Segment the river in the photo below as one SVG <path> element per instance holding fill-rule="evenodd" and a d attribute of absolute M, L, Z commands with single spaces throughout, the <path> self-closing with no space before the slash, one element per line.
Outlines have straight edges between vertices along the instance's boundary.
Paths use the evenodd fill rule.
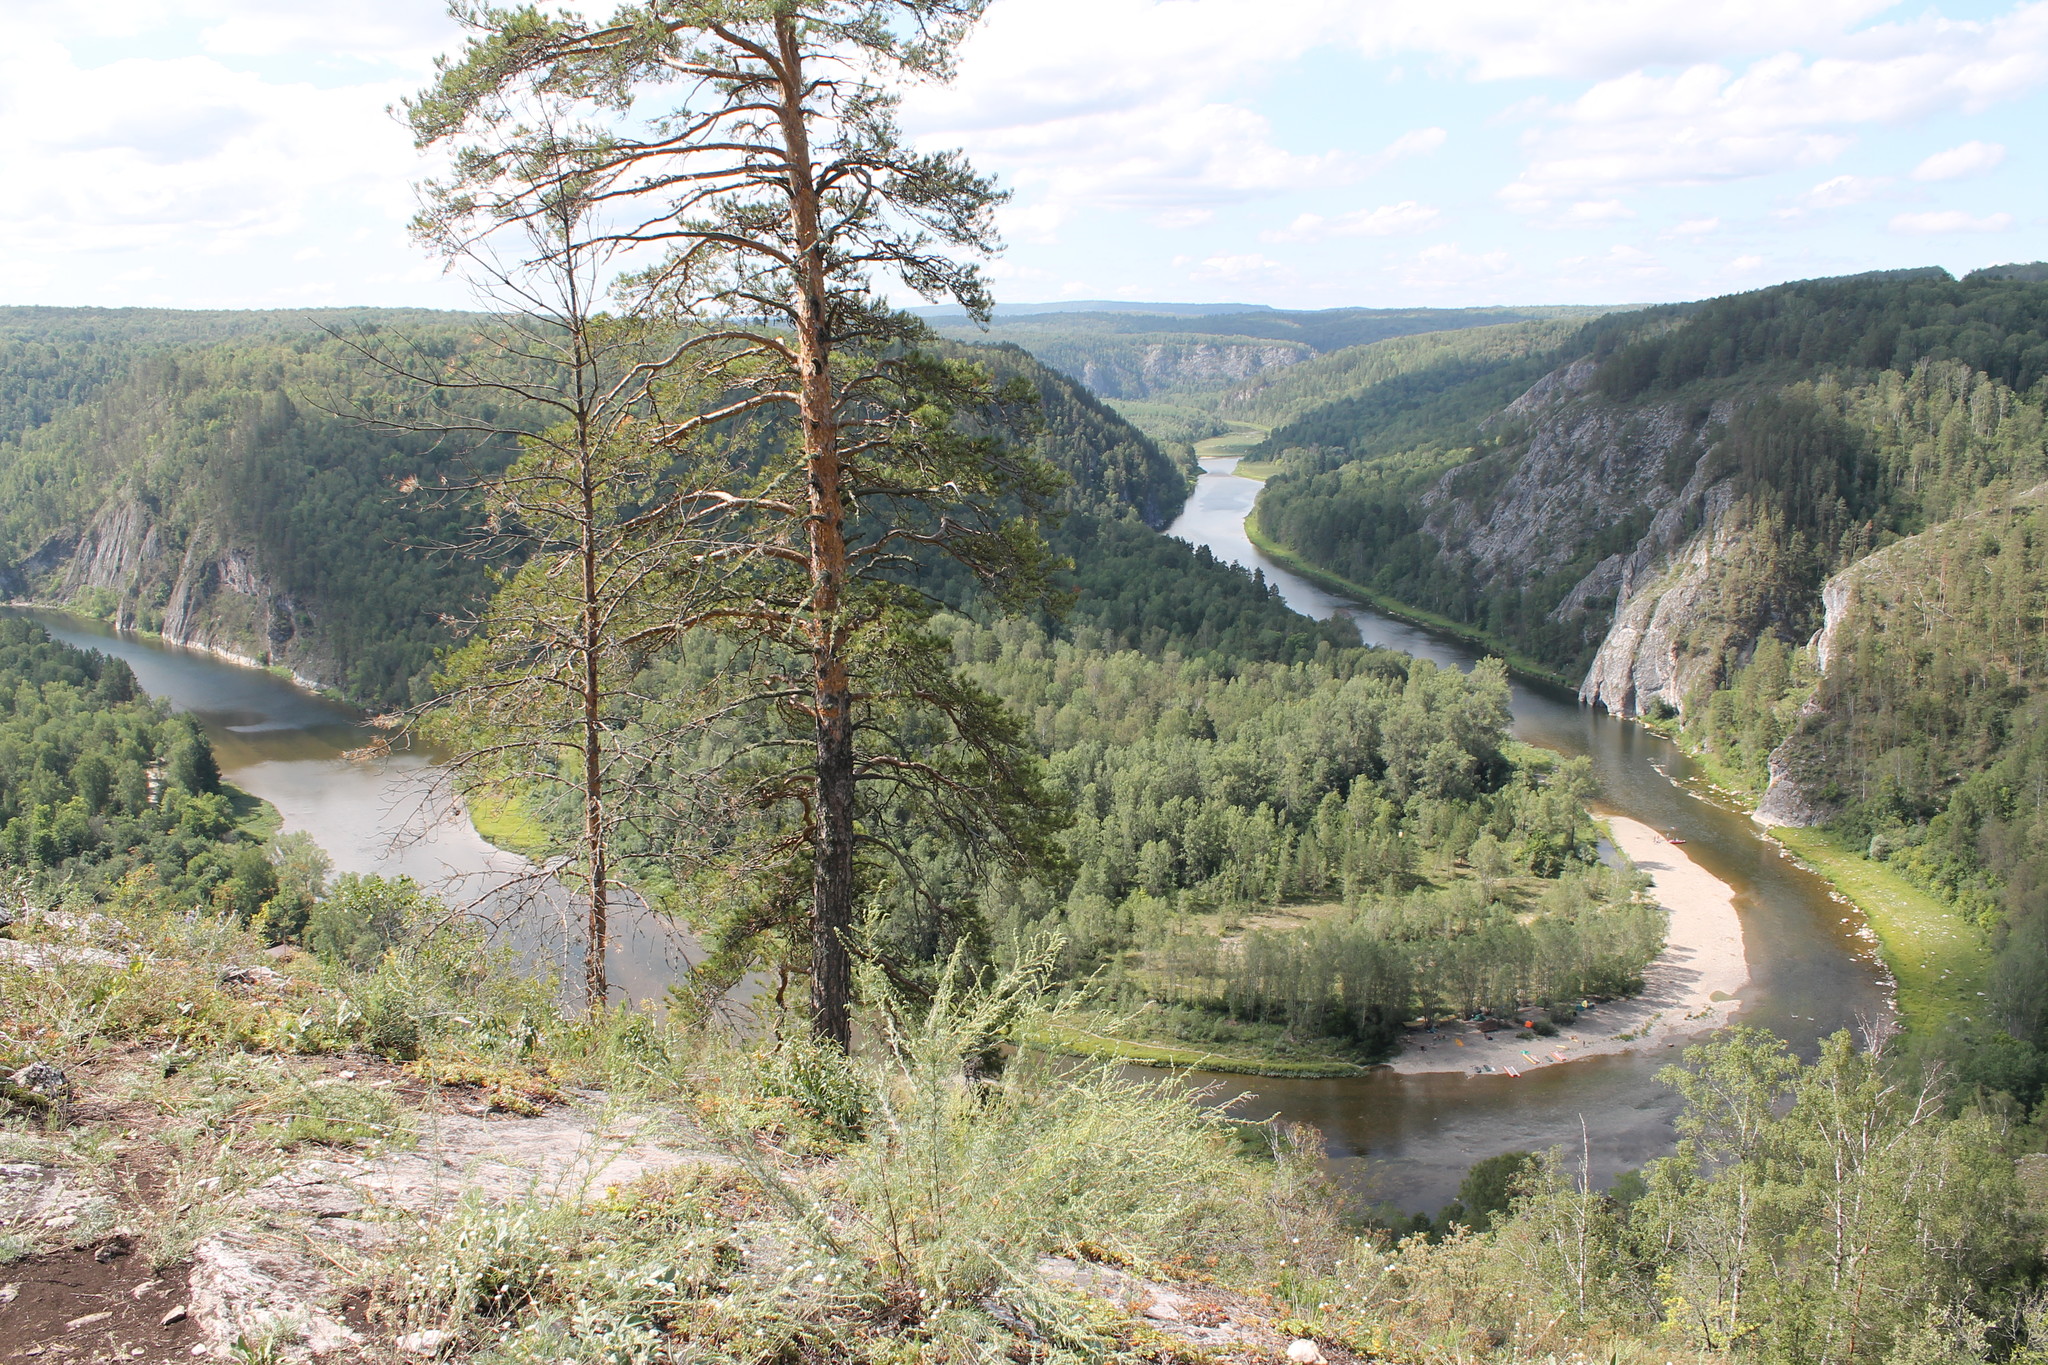
<path fill-rule="evenodd" d="M 1679 1054 L 1675 1048 L 1589 1058 L 1509 1077 L 1447 1074 L 1332 1080 L 1258 1079 L 1239 1111 L 1312 1123 L 1325 1134 L 1331 1170 L 1348 1190 L 1368 1203 L 1386 1200 L 1404 1211 L 1433 1211 L 1451 1198 L 1471 1163 L 1499 1152 L 1565 1145 L 1576 1155 L 1585 1143 L 1596 1179 L 1603 1181 L 1671 1148 L 1676 1103 L 1655 1073 Z M 1689 789 L 1693 766 L 1678 747 L 1642 727 L 1583 707 L 1571 691 L 1517 678 L 1512 687 L 1512 731 L 1522 741 L 1590 759 L 1600 787 L 1599 806 L 1685 838 L 1687 854 L 1735 889 L 1752 977 L 1735 1022 L 1771 1029 L 1808 1054 L 1819 1037 L 1889 1015 L 1883 971 L 1857 911 L 1832 899 L 1827 882 L 1789 862 L 1741 811 Z M 1261 555 L 1243 530 L 1260 484 L 1234 475 L 1235 459 L 1207 459 L 1194 493 L 1167 533 L 1210 549 L 1221 559 L 1261 570 L 1293 609 L 1319 619 L 1342 614 L 1355 621 L 1365 642 L 1468 669 L 1485 653 L 1467 642 L 1392 618 L 1330 593 Z M 1244 1077 L 1206 1077 L 1225 1094 L 1247 1089 Z"/>
<path fill-rule="evenodd" d="M 118 633 L 100 623 L 60 612 L 24 611 L 65 642 L 126 660 L 147 692 L 194 716 L 209 735 L 225 778 L 279 809 L 283 831 L 308 831 L 328 854 L 336 872 L 411 877 L 452 904 L 467 905 L 504 928 L 504 939 L 531 962 L 563 971 L 565 980 L 580 980 L 580 935 L 574 907 L 561 894 L 532 884 L 530 863 L 487 844 L 447 798 L 446 784 L 435 782 L 435 754 L 421 750 L 364 759 L 345 756 L 385 738 L 354 711 L 273 674 L 146 637 Z M 696 953 L 694 941 L 633 903 L 614 907 L 607 964 L 615 998 L 658 1000 Z"/>
<path fill-rule="evenodd" d="M 225 776 L 280 809 L 284 830 L 307 830 L 331 855 L 337 871 L 407 875 L 456 898 L 473 898 L 516 929 L 515 943 L 533 960 L 564 963 L 576 943 L 559 898 L 519 906 L 491 890 L 520 872 L 524 861 L 489 846 L 432 794 L 432 754 L 417 751 L 361 761 L 343 755 L 377 738 L 354 713 L 268 673 L 56 613 L 32 612 L 56 637 L 127 660 L 144 689 L 195 715 L 212 737 Z M 1452 1074 L 1328 1080 L 1202 1077 L 1242 1112 L 1310 1123 L 1325 1133 L 1331 1172 L 1356 1198 L 1432 1212 L 1449 1199 L 1471 1163 L 1502 1151 L 1588 1143 L 1594 1174 L 1602 1181 L 1670 1148 L 1675 1103 L 1654 1075 L 1676 1051 L 1590 1058 L 1509 1077 Z M 1740 812 L 1685 790 L 1690 764 L 1676 747 L 1636 725 L 1593 713 L 1562 689 L 1517 680 L 1512 700 L 1514 734 L 1529 743 L 1591 758 L 1604 806 L 1685 838 L 1689 854 L 1735 888 L 1753 977 L 1737 1021 L 1773 1029 L 1806 1051 L 1822 1035 L 1886 1013 L 1880 970 L 1853 911 L 1831 899 L 1826 884 L 1783 858 Z M 1341 600 L 1262 557 L 1242 529 L 1259 487 L 1213 459 L 1169 534 L 1208 547 L 1222 559 L 1260 568 L 1293 608 L 1314 617 L 1349 615 L 1368 642 L 1467 669 L 1482 655 L 1473 647 Z M 617 916 L 609 963 L 617 992 L 633 999 L 658 998 L 693 951 L 689 940 L 649 915 L 628 911 Z"/>

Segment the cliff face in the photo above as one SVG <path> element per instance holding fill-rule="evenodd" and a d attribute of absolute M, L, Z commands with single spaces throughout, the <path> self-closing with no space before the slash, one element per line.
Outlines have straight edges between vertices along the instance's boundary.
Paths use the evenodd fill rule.
<path fill-rule="evenodd" d="M 1633 552 L 1606 559 L 1572 591 L 1577 598 L 1604 592 L 1617 603 L 1610 627 L 1580 687 L 1580 700 L 1619 715 L 1643 715 L 1660 706 L 1682 713 L 1686 697 L 1711 679 L 1715 656 L 1696 648 L 1702 627 L 1712 621 L 1720 590 L 1718 567 L 1740 537 L 1727 526 L 1728 490 L 1716 487 L 1681 505 L 1701 508 L 1705 524 L 1674 552 L 1667 552 L 1656 527 Z"/>
<path fill-rule="evenodd" d="M 1314 352 L 1299 343 L 1143 342 L 1074 350 L 1074 355 L 1060 355 L 1060 346 L 1043 347 L 1046 362 L 1076 376 L 1090 390 L 1107 398 L 1140 399 L 1181 388 L 1219 387 L 1247 380 L 1265 371 L 1295 364 L 1313 357 Z"/>
<path fill-rule="evenodd" d="M 1451 555 L 1469 561 L 1482 583 L 1503 575 L 1515 581 L 1530 581 L 1565 566 L 1581 553 L 1589 530 L 1660 513 L 1676 512 L 1698 497 L 1695 490 L 1673 491 L 1664 472 L 1676 461 L 1695 462 L 1699 447 L 1698 424 L 1675 406 L 1624 408 L 1594 400 L 1586 394 L 1595 366 L 1583 360 L 1544 378 L 1507 408 L 1496 422 L 1527 424 L 1528 435 L 1507 466 L 1491 471 L 1506 476 L 1490 489 L 1484 472 L 1466 467 L 1448 473 L 1421 499 L 1428 512 L 1423 528 Z M 1586 598 L 1613 591 L 1626 571 L 1627 557 L 1617 554 L 1602 562 L 1558 611 L 1586 611 Z M 1637 551 L 1639 575 L 1655 555 L 1652 543 L 1671 538 L 1676 518 L 1668 514 Z"/>
<path fill-rule="evenodd" d="M 1781 587 L 1750 581 L 1772 556 L 1770 528 L 1749 525 L 1731 461 L 1715 456 L 1740 407 L 1727 398 L 1710 405 L 1611 401 L 1594 392 L 1595 361 L 1585 358 L 1545 376 L 1490 421 L 1493 432 L 1513 434 L 1492 451 L 1449 470 L 1421 498 L 1424 530 L 1480 591 L 1526 592 L 1531 608 L 1594 651 L 1580 686 L 1580 699 L 1619 715 L 1676 711 L 1749 653 L 1760 631 L 1805 621 L 1807 606 L 1788 605 Z"/>
<path fill-rule="evenodd" d="M 5 574 L 11 592 L 38 600 L 81 605 L 97 592 L 114 596 L 112 619 L 117 628 L 154 630 L 171 642 L 263 665 L 288 668 L 303 685 L 326 688 L 340 685 L 332 659 L 318 644 L 316 614 L 265 575 L 256 550 L 219 544 L 208 531 L 171 526 L 146 499 L 123 493 L 104 504 L 77 537 L 54 537 Z"/>
<path fill-rule="evenodd" d="M 1461 564 L 1480 589 L 1530 589 L 1549 619 L 1600 647 L 1581 689 L 1582 699 L 1620 714 L 1639 714 L 1660 701 L 1675 708 L 1708 664 L 1690 645 L 1715 596 L 1718 558 L 1741 533 L 1726 523 L 1735 497 L 1711 469 L 1709 436 L 1728 415 L 1722 406 L 1701 410 L 1676 405 L 1618 405 L 1590 392 L 1595 364 L 1584 359 L 1546 376 L 1500 413 L 1490 425 L 1520 433 L 1498 452 L 1449 471 L 1421 498 L 1424 531 L 1435 540 L 1444 559 Z M 1593 560 L 1603 543 L 1626 546 Z"/>

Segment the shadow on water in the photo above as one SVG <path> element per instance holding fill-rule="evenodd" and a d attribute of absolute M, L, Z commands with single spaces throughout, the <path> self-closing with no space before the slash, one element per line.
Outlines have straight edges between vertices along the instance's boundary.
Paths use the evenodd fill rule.
<path fill-rule="evenodd" d="M 144 690 L 197 719 L 210 737 L 224 777 L 279 809 L 283 831 L 307 831 L 328 854 L 337 872 L 411 877 L 452 904 L 473 906 L 524 959 L 580 981 L 580 907 L 557 889 L 518 886 L 533 864 L 485 842 L 449 800 L 446 785 L 435 781 L 435 753 L 419 750 L 360 760 L 343 756 L 382 737 L 355 710 L 307 691 L 287 679 L 203 652 L 115 631 L 101 623 L 57 612 L 22 610 L 63 642 L 118 657 L 130 665 Z M 697 955 L 694 940 L 636 903 L 615 910 L 607 959 L 615 999 L 659 999 Z"/>
<path fill-rule="evenodd" d="M 1311 1123 L 1325 1134 L 1332 1170 L 1347 1187 L 1368 1202 L 1389 1201 L 1406 1211 L 1433 1210 L 1449 1200 L 1471 1163 L 1502 1151 L 1588 1143 L 1597 1178 L 1605 1180 L 1669 1149 L 1676 1104 L 1655 1073 L 1680 1054 L 1672 1047 L 1586 1059 L 1527 1072 L 1520 1078 L 1455 1074 L 1400 1076 L 1385 1072 L 1351 1080 L 1290 1080 L 1212 1075 L 1199 1078 L 1226 1096 L 1245 1091 L 1237 1112 Z M 1688 788 L 1693 766 L 1676 746 L 1638 725 L 1593 711 L 1564 689 L 1517 679 L 1512 692 L 1513 734 L 1527 742 L 1590 759 L 1600 786 L 1599 805 L 1686 839 L 1686 852 L 1735 889 L 1751 974 L 1737 1022 L 1772 1029 L 1809 1054 L 1820 1037 L 1887 1014 L 1880 969 L 1855 912 L 1833 900 L 1826 882 L 1796 867 L 1740 812 Z M 1369 643 L 1468 670 L 1484 653 L 1473 645 L 1372 611 L 1291 573 L 1261 555 L 1242 529 L 1260 485 L 1232 474 L 1234 460 L 1209 460 L 1187 508 L 1167 532 L 1264 574 L 1292 608 L 1314 617 L 1349 616 Z"/>

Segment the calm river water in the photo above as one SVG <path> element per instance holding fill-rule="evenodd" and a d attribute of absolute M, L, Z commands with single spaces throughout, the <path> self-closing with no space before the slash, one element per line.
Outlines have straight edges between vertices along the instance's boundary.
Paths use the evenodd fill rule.
<path fill-rule="evenodd" d="M 132 636 L 59 613 L 35 613 L 57 638 L 125 659 L 145 689 L 198 718 L 214 740 L 223 771 L 236 784 L 279 807 L 286 830 L 306 830 L 328 851 L 338 871 L 408 875 L 452 898 L 473 899 L 518 928 L 515 941 L 535 959 L 561 961 L 574 944 L 558 897 L 521 905 L 494 888 L 518 874 L 524 862 L 487 845 L 435 795 L 431 753 L 352 761 L 342 755 L 376 738 L 354 713 L 262 671 Z M 1357 1198 L 1431 1211 L 1449 1199 L 1472 1162 L 1501 1151 L 1589 1141 L 1596 1174 L 1602 1180 L 1669 1149 L 1675 1105 L 1653 1076 L 1676 1051 L 1588 1059 L 1510 1077 L 1450 1075 L 1303 1081 L 1203 1076 L 1247 1114 L 1275 1113 L 1314 1125 L 1326 1135 L 1332 1172 Z M 1591 758 L 1605 806 L 1686 838 L 1690 854 L 1737 889 L 1753 980 L 1738 1020 L 1772 1029 L 1800 1045 L 1886 1011 L 1879 970 L 1851 911 L 1830 899 L 1825 884 L 1784 860 L 1741 814 L 1682 790 L 1689 764 L 1676 748 L 1639 727 L 1583 709 L 1568 691 L 1517 681 L 1513 696 L 1513 732 L 1524 741 Z M 1356 621 L 1366 641 L 1464 668 L 1481 656 L 1466 644 L 1360 608 L 1263 559 L 1242 528 L 1259 486 L 1213 460 L 1170 533 L 1263 572 L 1295 609 L 1319 618 L 1341 613 Z M 689 940 L 646 914 L 619 915 L 610 962 L 618 993 L 637 999 L 658 997 L 693 952 Z"/>
<path fill-rule="evenodd" d="M 1589 1142 L 1595 1177 L 1604 1180 L 1670 1148 L 1676 1104 L 1654 1074 L 1679 1053 L 1673 1049 L 1590 1058 L 1510 1077 L 1449 1074 L 1310 1081 L 1214 1076 L 1223 1093 L 1250 1089 L 1240 1113 L 1280 1113 L 1323 1130 L 1333 1169 L 1345 1186 L 1369 1202 L 1387 1200 L 1406 1211 L 1433 1210 L 1449 1200 L 1470 1164 L 1498 1152 Z M 1684 790 L 1692 766 L 1677 747 L 1640 727 L 1581 706 L 1571 691 L 1517 679 L 1512 690 L 1513 733 L 1523 741 L 1590 759 L 1600 786 L 1599 805 L 1684 837 L 1688 853 L 1735 889 L 1752 977 L 1736 1021 L 1773 1030 L 1806 1051 L 1821 1036 L 1888 1013 L 1881 970 L 1855 911 L 1832 900 L 1827 883 L 1787 861 L 1742 813 Z M 1467 669 L 1484 653 L 1462 641 L 1388 617 L 1328 592 L 1263 557 L 1243 531 L 1260 485 L 1232 474 L 1234 459 L 1209 460 L 1186 509 L 1168 533 L 1212 550 L 1219 558 L 1262 570 L 1292 608 L 1314 617 L 1349 616 L 1366 642 Z"/>
<path fill-rule="evenodd" d="M 470 904 L 505 928 L 509 941 L 533 961 L 561 966 L 576 957 L 569 979 L 580 980 L 580 943 L 567 897 L 520 882 L 532 865 L 485 842 L 448 800 L 445 784 L 436 782 L 433 753 L 401 752 L 370 760 L 343 757 L 381 738 L 356 712 L 264 671 L 144 638 L 119 634 L 97 622 L 55 612 L 26 611 L 59 639 L 128 661 L 143 688 L 199 720 L 211 738 L 225 777 L 279 809 L 285 831 L 308 831 L 329 855 L 336 871 L 411 877 L 454 904 Z M 695 953 L 693 941 L 635 906 L 614 909 L 608 968 L 616 998 L 659 998 Z"/>

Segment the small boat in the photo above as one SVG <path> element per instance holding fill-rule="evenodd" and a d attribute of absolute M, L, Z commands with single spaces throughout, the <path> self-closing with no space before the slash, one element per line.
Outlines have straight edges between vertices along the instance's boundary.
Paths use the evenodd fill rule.
<path fill-rule="evenodd" d="M 1667 842 L 1674 845 L 1683 845 L 1688 841 L 1674 833 L 1667 836 Z"/>

